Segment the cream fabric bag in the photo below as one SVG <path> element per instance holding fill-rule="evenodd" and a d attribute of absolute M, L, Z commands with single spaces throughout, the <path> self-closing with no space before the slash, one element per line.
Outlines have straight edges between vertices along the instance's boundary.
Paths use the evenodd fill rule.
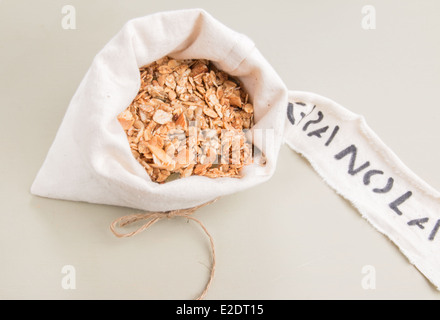
<path fill-rule="evenodd" d="M 165 211 L 195 207 L 211 200 L 255 186 L 269 179 L 274 173 L 280 145 L 284 142 L 307 158 L 319 174 L 340 194 L 352 202 L 367 220 L 394 242 L 409 259 L 436 287 L 440 287 L 440 214 L 440 195 L 408 169 L 367 126 L 363 118 L 352 113 L 330 100 L 311 93 L 289 92 L 280 78 L 247 37 L 224 26 L 203 10 L 195 9 L 160 13 L 129 21 L 123 28 L 97 55 L 72 100 L 46 159 L 31 188 L 32 194 L 53 198 L 123 206 L 148 211 Z M 255 119 L 254 129 L 263 129 L 270 134 L 270 139 L 256 137 L 252 142 L 264 152 L 267 158 L 266 166 L 252 165 L 245 168 L 244 177 L 240 179 L 228 178 L 213 179 L 194 176 L 163 184 L 153 183 L 143 168 L 132 156 L 125 133 L 117 120 L 117 115 L 126 108 L 137 94 L 139 87 L 139 68 L 167 55 L 177 59 L 200 58 L 211 60 L 219 68 L 232 75 L 239 77 L 249 94 L 254 105 Z"/>
<path fill-rule="evenodd" d="M 150 211 L 163 211 L 193 207 L 225 195 L 249 188 L 267 180 L 274 173 L 279 147 L 283 139 L 284 116 L 287 97 L 287 89 L 280 78 L 247 37 L 224 26 L 204 11 L 196 9 L 161 13 L 129 21 L 117 35 L 98 53 L 73 98 L 45 161 L 31 188 L 33 194 L 46 197 L 130 207 Z M 273 129 L 270 144 L 260 147 L 268 159 L 265 168 L 257 165 L 248 166 L 242 179 L 229 178 L 215 179 L 193 176 L 170 183 L 160 184 L 152 182 L 143 168 L 132 156 L 125 134 L 116 117 L 129 105 L 137 94 L 140 86 L 139 67 L 151 63 L 167 55 L 177 59 L 200 58 L 211 60 L 222 70 L 241 79 L 254 102 L 255 128 Z"/>

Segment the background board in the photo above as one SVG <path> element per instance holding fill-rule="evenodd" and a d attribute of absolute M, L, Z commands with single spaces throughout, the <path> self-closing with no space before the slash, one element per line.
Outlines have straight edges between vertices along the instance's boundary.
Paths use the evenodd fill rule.
<path fill-rule="evenodd" d="M 249 36 L 291 89 L 310 91 L 329 97 L 354 112 L 364 115 L 369 125 L 409 167 L 435 188 L 440 190 L 440 103 L 437 96 L 440 86 L 440 1 L 377 0 L 245 1 L 134 1 L 0 0 L 0 148 L 0 198 L 0 299 L 182 299 L 196 297 L 208 277 L 209 247 L 204 235 L 195 224 L 181 219 L 160 222 L 147 232 L 130 239 L 116 239 L 107 227 L 116 218 L 134 211 L 130 209 L 40 198 L 30 195 L 29 188 L 48 151 L 71 98 L 95 55 L 128 19 L 166 10 L 201 7 L 228 26 Z M 281 150 L 276 173 L 269 182 L 241 193 L 226 197 L 196 213 L 214 236 L 218 258 L 216 276 L 206 299 L 440 299 L 440 293 L 417 271 L 388 239 L 376 231 L 349 204 L 326 185 L 303 158 L 284 146 Z M 62 29 L 63 5 L 72 5 L 76 11 L 76 30 Z M 76 273 L 76 290 L 62 289 L 63 267 L 67 265 L 73 266 Z M 376 13 L 376 29 L 364 30 L 362 8 L 372 4 Z M 374 275 L 375 288 L 365 287 L 366 277 Z"/>

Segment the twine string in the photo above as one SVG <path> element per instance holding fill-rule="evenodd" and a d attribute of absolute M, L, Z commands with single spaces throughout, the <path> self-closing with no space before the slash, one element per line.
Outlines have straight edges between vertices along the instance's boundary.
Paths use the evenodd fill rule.
<path fill-rule="evenodd" d="M 199 209 L 210 204 L 214 203 L 217 199 L 195 207 L 184 209 L 174 210 L 163 212 L 149 212 L 132 214 L 120 217 L 111 223 L 110 228 L 114 235 L 119 238 L 125 238 L 134 236 L 144 231 L 159 221 L 166 218 L 169 219 L 177 217 L 184 217 L 197 223 L 205 233 L 209 239 L 210 243 L 212 258 L 210 276 L 202 292 L 195 300 L 202 300 L 207 293 L 214 277 L 216 261 L 214 242 L 212 237 L 202 222 L 191 215 Z M 139 221 L 143 221 L 143 220 L 147 221 L 141 226 L 132 232 L 118 232 L 116 228 L 123 228 Z"/>

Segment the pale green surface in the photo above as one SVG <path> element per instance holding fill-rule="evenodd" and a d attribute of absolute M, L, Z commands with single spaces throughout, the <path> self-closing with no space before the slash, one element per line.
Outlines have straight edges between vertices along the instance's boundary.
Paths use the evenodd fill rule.
<path fill-rule="evenodd" d="M 163 221 L 147 232 L 132 239 L 115 239 L 107 227 L 113 219 L 133 211 L 129 209 L 39 198 L 29 195 L 29 188 L 53 140 L 68 103 L 96 53 L 129 19 L 159 11 L 183 8 L 202 7 L 228 26 L 249 36 L 291 89 L 311 91 L 328 97 L 357 113 L 363 114 L 370 125 L 407 165 L 436 189 L 440 190 L 440 126 L 440 103 L 437 96 L 440 86 L 440 2 L 436 1 L 224 1 L 42 1 L 2 0 L 0 4 L 0 45 L 1 169 L 0 298 L 111 299 L 138 299 L 191 298 L 197 295 L 207 277 L 209 260 L 207 240 L 197 226 L 184 220 Z M 366 222 L 349 204 L 328 187 L 302 158 L 283 146 L 275 176 L 266 184 L 223 199 L 196 214 L 206 225 L 215 239 L 218 260 L 216 276 L 207 299 L 346 299 L 439 299 L 440 295 L 391 243 Z M 377 30 L 366 31 L 361 28 L 361 7 L 366 4 L 375 5 L 377 12 Z M 62 30 L 61 25 L 61 9 L 64 4 L 73 4 L 77 11 L 77 30 Z M 77 267 L 77 290 L 61 289 L 61 267 L 68 264 Z M 363 265 L 373 265 L 377 271 L 376 290 L 364 290 L 361 286 Z"/>

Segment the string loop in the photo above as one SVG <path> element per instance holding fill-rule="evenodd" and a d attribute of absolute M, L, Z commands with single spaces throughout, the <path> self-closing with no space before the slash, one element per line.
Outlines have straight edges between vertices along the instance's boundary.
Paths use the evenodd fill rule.
<path fill-rule="evenodd" d="M 213 203 L 218 200 L 216 199 L 198 206 L 186 209 L 173 210 L 164 212 L 149 212 L 132 214 L 120 217 L 111 223 L 110 228 L 114 235 L 119 238 L 125 238 L 134 236 L 146 230 L 157 222 L 166 218 L 171 219 L 177 217 L 181 217 L 186 218 L 195 222 L 199 225 L 208 237 L 210 242 L 212 257 L 210 276 L 202 292 L 195 300 L 202 300 L 206 295 L 214 277 L 216 260 L 214 242 L 212 237 L 201 221 L 191 216 L 194 212 L 203 207 Z M 146 221 L 142 226 L 131 232 L 118 232 L 116 228 L 123 228 L 142 220 Z"/>

